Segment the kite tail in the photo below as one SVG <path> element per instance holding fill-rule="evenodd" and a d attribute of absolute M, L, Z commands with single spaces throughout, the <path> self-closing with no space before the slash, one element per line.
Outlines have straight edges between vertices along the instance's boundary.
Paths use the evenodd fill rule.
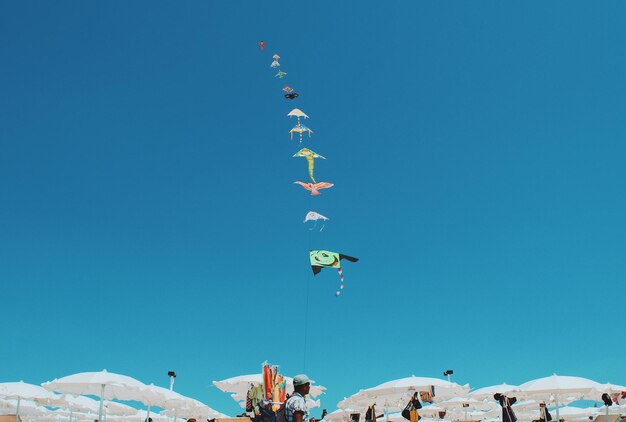
<path fill-rule="evenodd" d="M 339 289 L 336 293 L 336 296 L 339 296 L 344 288 L 344 281 L 343 272 L 341 268 L 338 268 L 338 272 L 340 279 L 341 284 L 340 285 L 340 291 Z"/>
<path fill-rule="evenodd" d="M 314 177 L 314 158 L 312 157 L 307 157 L 309 156 L 306 157 L 308 164 L 308 169 L 309 175 L 313 183 L 317 183 Z"/>
<path fill-rule="evenodd" d="M 320 232 L 323 231 L 323 230 L 325 226 L 325 221 L 324 221 L 320 230 Z"/>

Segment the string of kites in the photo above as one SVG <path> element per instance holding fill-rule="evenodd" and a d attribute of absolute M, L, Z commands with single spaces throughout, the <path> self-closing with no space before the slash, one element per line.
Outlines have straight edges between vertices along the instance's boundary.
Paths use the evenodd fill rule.
<path fill-rule="evenodd" d="M 309 256 L 310 264 L 314 275 L 316 275 L 324 268 L 334 268 L 338 271 L 340 282 L 339 288 L 335 293 L 338 297 L 344 288 L 344 280 L 343 271 L 341 265 L 343 259 L 352 262 L 358 261 L 358 259 L 341 253 L 325 250 L 309 250 Z M 294 182 L 310 192 L 310 195 L 317 196 L 321 194 L 320 190 L 334 187 L 333 183 L 325 182 L 318 182 L 315 178 L 314 172 L 315 166 L 315 159 L 324 159 L 326 158 L 308 148 L 302 148 L 292 157 L 300 157 L 306 159 L 310 181 L 304 182 L 299 180 Z M 303 135 L 307 134 L 309 140 L 313 132 L 311 129 L 304 125 L 302 121 L 310 117 L 296 107 L 287 114 L 290 119 L 295 117 L 297 121 L 295 125 L 290 131 L 290 137 L 292 141 L 295 133 L 299 139 L 299 146 L 302 147 Z M 322 225 L 319 231 L 321 232 L 329 218 L 314 211 L 310 211 L 305 216 L 304 223 L 314 221 L 313 226 L 308 230 L 314 230 L 321 219 Z M 273 69 L 278 69 L 275 78 L 284 79 L 288 74 L 281 69 L 279 54 L 274 54 L 270 66 Z M 282 88 L 286 100 L 294 100 L 300 96 L 291 86 L 286 86 Z M 266 43 L 260 40 L 259 44 L 260 50 L 264 52 Z"/>

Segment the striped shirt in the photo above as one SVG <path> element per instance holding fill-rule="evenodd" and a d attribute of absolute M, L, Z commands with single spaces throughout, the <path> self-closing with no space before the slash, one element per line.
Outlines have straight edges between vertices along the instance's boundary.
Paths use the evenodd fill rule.
<path fill-rule="evenodd" d="M 304 413 L 301 421 L 306 422 L 309 420 L 309 412 L 306 400 L 302 395 L 295 391 L 292 396 L 287 400 L 285 407 L 285 415 L 288 422 L 293 422 L 293 416 L 296 411 L 300 411 Z"/>

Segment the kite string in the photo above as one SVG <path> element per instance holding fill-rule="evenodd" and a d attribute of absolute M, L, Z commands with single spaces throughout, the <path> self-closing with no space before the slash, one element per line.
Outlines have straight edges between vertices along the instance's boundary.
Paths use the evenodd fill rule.
<path fill-rule="evenodd" d="M 308 344 L 308 330 L 309 308 L 310 285 L 312 281 L 306 280 L 306 294 L 305 313 L 305 317 L 304 340 L 303 363 L 303 372 L 306 373 L 307 354 Z M 312 248 L 312 231 L 309 231 L 308 238 L 308 246 L 309 252 Z M 311 204 L 312 200 L 312 196 L 309 196 L 309 203 Z M 314 277 L 310 275 L 311 280 Z"/>

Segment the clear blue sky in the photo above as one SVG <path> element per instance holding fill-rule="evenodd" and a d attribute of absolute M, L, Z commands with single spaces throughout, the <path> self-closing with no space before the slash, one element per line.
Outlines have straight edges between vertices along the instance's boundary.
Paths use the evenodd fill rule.
<path fill-rule="evenodd" d="M 0 380 L 38 383 L 76 372 L 106 369 L 165 386 L 167 369 L 179 372 L 175 389 L 233 415 L 238 409 L 229 397 L 210 386 L 212 380 L 259 371 L 264 359 L 281 366 L 285 374 L 305 373 L 329 388 L 323 404 L 330 409 L 343 397 L 386 380 L 412 375 L 439 376 L 444 369 L 454 368 L 456 381 L 478 387 L 502 382 L 519 383 L 556 372 L 625 384 L 623 321 L 626 271 L 626 135 L 624 2 L 378 1 L 234 1 L 138 2 L 29 1 L 0 3 L 0 263 L 2 336 Z M 305 144 L 328 159 L 316 165 L 316 178 L 336 185 L 314 199 L 292 181 L 307 178 L 305 160 L 291 158 L 299 146 L 287 136 L 293 122 L 285 116 L 294 105 L 306 112 L 315 136 Z M 310 247 L 336 250 L 362 259 L 345 265 L 346 294 L 336 299 L 337 273 L 328 270 L 313 278 L 307 259 Z M 323 232 L 308 232 L 301 221 L 311 208 L 332 218 Z M 287 79 L 279 81 L 269 67 L 272 53 L 279 53 Z M 284 83 L 295 87 L 302 96 L 292 103 L 281 97 Z M 256 45 L 261 38 L 268 43 L 263 54 Z"/>

